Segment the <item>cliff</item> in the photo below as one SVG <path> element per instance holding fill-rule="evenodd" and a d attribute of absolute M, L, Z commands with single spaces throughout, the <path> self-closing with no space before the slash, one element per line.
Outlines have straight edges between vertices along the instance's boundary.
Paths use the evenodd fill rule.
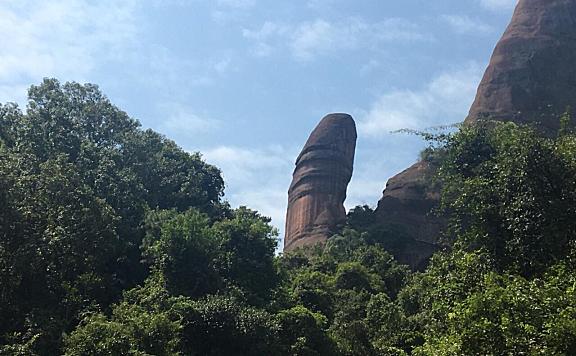
<path fill-rule="evenodd" d="M 559 127 L 558 117 L 566 111 L 567 107 L 576 107 L 576 0 L 521 0 L 516 8 L 511 22 L 495 49 L 488 67 L 479 86 L 475 100 L 466 119 L 469 123 L 484 119 L 511 121 L 524 124 L 533 124 L 546 134 L 555 134 Z"/>

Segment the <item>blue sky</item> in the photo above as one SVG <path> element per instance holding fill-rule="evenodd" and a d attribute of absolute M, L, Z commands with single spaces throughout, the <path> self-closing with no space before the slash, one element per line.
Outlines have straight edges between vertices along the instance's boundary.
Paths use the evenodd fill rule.
<path fill-rule="evenodd" d="M 516 0 L 211 0 L 0 0 L 0 31 L 5 43 L 0 49 L 0 102 L 12 101 L 25 105 L 26 89 L 46 77 L 98 84 L 113 102 L 146 126 L 161 132 L 187 150 L 202 152 L 207 161 L 221 168 L 227 184 L 226 197 L 233 206 L 246 205 L 272 217 L 274 225 L 283 231 L 287 192 L 295 159 L 311 130 L 327 112 L 347 112 L 355 117 L 359 133 L 354 175 L 348 192 L 347 207 L 363 204 L 375 206 L 388 178 L 415 162 L 424 144 L 414 137 L 389 132 L 403 128 L 420 129 L 463 121 L 493 48 L 511 16 Z"/>

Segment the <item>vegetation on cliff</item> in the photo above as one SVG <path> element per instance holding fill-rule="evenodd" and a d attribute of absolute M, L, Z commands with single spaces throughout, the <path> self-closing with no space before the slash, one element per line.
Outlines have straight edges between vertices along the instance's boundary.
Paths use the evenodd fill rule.
<path fill-rule="evenodd" d="M 507 123 L 468 126 L 453 134 L 437 136 L 425 156 L 437 166 L 436 184 L 442 187 L 441 214 L 450 222 L 443 236 L 447 248 L 435 254 L 424 272 L 413 272 L 396 262 L 385 245 L 402 237 L 374 225 L 369 208 L 358 207 L 349 213 L 347 226 L 323 246 L 275 257 L 277 234 L 268 219 L 247 208 L 232 209 L 222 200 L 224 183 L 217 169 L 152 130 L 142 130 L 137 122 L 118 109 L 95 86 L 46 80 L 30 89 L 26 113 L 9 103 L 0 108 L 0 355 L 507 355 L 527 354 L 576 355 L 576 135 L 567 130 L 567 115 L 557 137 L 546 139 L 530 128 Z"/>

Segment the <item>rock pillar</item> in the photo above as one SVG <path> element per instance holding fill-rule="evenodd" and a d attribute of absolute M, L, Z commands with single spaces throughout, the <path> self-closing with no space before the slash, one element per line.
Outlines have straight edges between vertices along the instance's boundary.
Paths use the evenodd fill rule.
<path fill-rule="evenodd" d="M 330 114 L 323 118 L 311 134 L 296 161 L 296 167 L 293 174 L 293 179 L 288 192 L 288 204 L 284 245 L 284 251 L 288 252 L 296 248 L 323 242 L 332 234 L 336 232 L 339 225 L 345 223 L 346 213 L 343 204 L 345 200 L 347 187 L 352 175 L 355 149 L 357 135 L 354 121 L 350 115 L 344 114 Z"/>

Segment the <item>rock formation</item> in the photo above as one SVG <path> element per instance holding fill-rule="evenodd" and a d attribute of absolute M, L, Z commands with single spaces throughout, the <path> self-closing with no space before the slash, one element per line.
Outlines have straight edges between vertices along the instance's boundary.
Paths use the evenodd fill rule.
<path fill-rule="evenodd" d="M 559 127 L 559 117 L 570 106 L 576 108 L 576 0 L 520 0 L 517 6 L 511 22 L 495 49 L 489 65 L 481 82 L 474 102 L 465 122 L 472 122 L 488 118 L 498 120 L 512 121 L 520 123 L 532 123 L 546 134 L 555 134 Z"/>
<path fill-rule="evenodd" d="M 296 161 L 296 167 L 293 174 L 293 179 L 288 192 L 288 205 L 284 246 L 284 251 L 288 252 L 298 247 L 310 245 L 325 241 L 339 226 L 345 222 L 346 214 L 343 204 L 346 197 L 346 189 L 352 175 L 354 155 L 357 135 L 354 120 L 348 114 L 330 114 L 323 118 L 311 134 Z"/>
<path fill-rule="evenodd" d="M 488 119 L 533 124 L 545 134 L 555 134 L 559 126 L 559 116 L 570 106 L 576 109 L 576 0 L 520 0 L 510 24 L 495 49 L 489 65 L 478 89 L 476 98 L 465 121 L 467 123 Z M 375 213 L 379 224 L 397 227 L 406 234 L 408 240 L 402 251 L 395 253 L 398 260 L 415 268 L 421 265 L 437 247 L 437 241 L 443 222 L 429 212 L 438 202 L 438 191 L 428 186 L 426 176 L 431 174 L 431 169 L 425 162 L 419 162 L 389 180 Z"/>
<path fill-rule="evenodd" d="M 439 203 L 439 193 L 438 189 L 429 185 L 433 171 L 428 163 L 422 161 L 415 164 L 388 180 L 386 187 L 375 211 L 375 218 L 379 225 L 386 226 L 404 239 L 404 243 L 394 247 L 386 246 L 396 257 L 399 262 L 410 265 L 414 269 L 422 268 L 422 262 L 428 259 L 439 248 L 437 244 L 439 235 L 444 224 L 432 211 Z"/>
<path fill-rule="evenodd" d="M 517 6 L 510 24 L 496 47 L 465 122 L 472 123 L 481 120 L 498 120 L 532 124 L 547 135 L 554 135 L 559 127 L 559 117 L 569 107 L 576 108 L 576 0 L 520 0 Z M 353 122 L 349 116 L 337 115 L 325 118 L 313 133 L 298 159 L 290 192 L 285 248 L 287 252 L 294 247 L 323 241 L 345 217 L 342 203 L 345 197 L 346 186 L 350 178 L 356 136 Z M 377 224 L 398 232 L 405 241 L 395 253 L 398 260 L 417 269 L 438 247 L 438 238 L 444 223 L 429 212 L 438 204 L 438 187 L 430 187 L 428 178 L 432 173 L 432 169 L 427 162 L 419 162 L 389 180 L 375 212 Z M 332 132 L 342 139 L 332 139 Z"/>

